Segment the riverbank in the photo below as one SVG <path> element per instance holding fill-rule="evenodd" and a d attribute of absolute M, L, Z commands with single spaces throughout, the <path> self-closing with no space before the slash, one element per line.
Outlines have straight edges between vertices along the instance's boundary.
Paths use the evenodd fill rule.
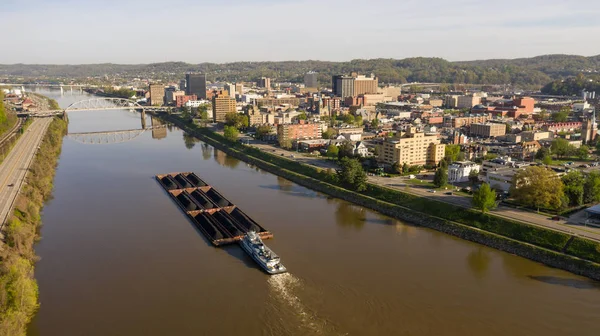
<path fill-rule="evenodd" d="M 55 170 L 61 150 L 63 137 L 67 130 L 67 122 L 59 118 L 55 118 L 50 124 L 34 159 L 29 169 L 24 186 L 16 200 L 13 214 L 6 224 L 4 232 L 4 241 L 0 243 L 0 335 L 25 335 L 25 329 L 38 307 L 38 289 L 34 274 L 34 264 L 37 260 L 33 247 L 35 242 L 39 239 L 39 228 L 41 224 L 40 212 L 45 202 L 51 198 Z"/>
<path fill-rule="evenodd" d="M 562 269 L 600 281 L 600 245 L 595 242 L 558 232 L 463 208 L 401 192 L 396 190 L 370 184 L 364 192 L 358 193 L 335 185 L 334 173 L 304 165 L 280 156 L 275 156 L 252 147 L 233 142 L 207 129 L 185 122 L 179 116 L 160 114 L 167 121 L 172 122 L 185 131 L 232 156 L 306 187 L 369 208 L 398 219 L 413 223 L 527 258 L 557 268 Z"/>

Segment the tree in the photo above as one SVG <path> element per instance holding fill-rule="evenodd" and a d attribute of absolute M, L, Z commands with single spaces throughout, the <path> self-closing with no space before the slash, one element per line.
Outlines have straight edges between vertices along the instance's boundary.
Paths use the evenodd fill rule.
<path fill-rule="evenodd" d="M 351 114 L 346 114 L 342 116 L 342 121 L 347 124 L 354 124 L 355 122 L 355 117 Z"/>
<path fill-rule="evenodd" d="M 374 119 L 370 122 L 372 123 L 370 124 L 372 128 L 377 128 L 379 125 L 379 121 L 378 119 Z"/>
<path fill-rule="evenodd" d="M 208 120 L 208 104 L 202 104 L 197 107 L 197 114 L 200 118 L 202 120 Z"/>
<path fill-rule="evenodd" d="M 262 137 L 271 133 L 272 129 L 270 125 L 261 125 L 256 128 L 256 137 L 259 139 L 263 138 Z"/>
<path fill-rule="evenodd" d="M 435 173 L 433 182 L 435 186 L 439 188 L 444 186 L 447 184 L 448 180 L 447 169 L 441 167 L 437 169 Z"/>
<path fill-rule="evenodd" d="M 336 158 L 338 157 L 339 149 L 336 145 L 332 144 L 330 144 L 327 149 L 327 156 L 332 158 Z"/>
<path fill-rule="evenodd" d="M 568 173 L 562 177 L 562 181 L 564 186 L 564 192 L 569 201 L 569 205 L 574 206 L 578 206 L 583 204 L 584 198 L 584 186 L 585 180 L 583 174 L 579 171 L 574 170 Z"/>
<path fill-rule="evenodd" d="M 588 159 L 589 155 L 589 147 L 586 145 L 581 145 L 577 150 L 576 148 L 575 154 L 579 159 L 584 160 Z"/>
<path fill-rule="evenodd" d="M 563 106 L 559 112 L 553 114 L 552 117 L 553 121 L 556 122 L 566 122 L 568 118 L 570 110 L 567 106 L 566 110 Z"/>
<path fill-rule="evenodd" d="M 393 163 L 391 167 L 391 172 L 397 174 L 401 174 L 402 172 L 402 168 L 399 162 L 397 161 Z"/>
<path fill-rule="evenodd" d="M 289 149 L 288 150 L 292 148 L 292 141 L 290 139 L 287 139 L 283 140 L 279 140 L 279 144 L 281 148 L 285 149 Z"/>
<path fill-rule="evenodd" d="M 303 112 L 299 114 L 296 118 L 299 120 L 307 120 L 308 118 L 307 114 L 304 112 Z"/>
<path fill-rule="evenodd" d="M 586 176 L 584 184 L 584 203 L 600 202 L 600 172 L 592 171 Z"/>
<path fill-rule="evenodd" d="M 231 126 L 236 127 L 237 129 L 238 116 L 237 118 L 238 114 L 237 112 L 228 112 L 225 116 L 225 124 Z"/>
<path fill-rule="evenodd" d="M 559 158 L 563 158 L 561 157 L 567 156 L 571 153 L 573 148 L 570 144 L 568 140 L 562 138 L 558 138 L 554 140 L 553 140 L 551 144 L 551 152 L 557 156 Z"/>
<path fill-rule="evenodd" d="M 473 186 L 479 182 L 479 172 L 473 169 L 472 169 L 469 174 L 468 178 L 471 183 Z"/>
<path fill-rule="evenodd" d="M 506 134 L 510 134 L 512 131 L 512 125 L 508 123 L 506 123 L 505 126 L 505 132 Z"/>
<path fill-rule="evenodd" d="M 335 137 L 335 131 L 332 129 L 328 128 L 326 131 L 322 132 L 322 138 L 327 139 L 331 139 Z"/>
<path fill-rule="evenodd" d="M 405 162 L 402 166 L 402 173 L 405 174 L 409 172 L 411 167 L 409 167 L 409 165 Z"/>
<path fill-rule="evenodd" d="M 339 180 L 344 186 L 360 192 L 366 190 L 367 184 L 367 176 L 365 172 L 362 167 L 362 165 L 357 159 L 353 159 L 345 157 L 340 160 L 340 164 L 341 168 L 338 173 Z"/>
<path fill-rule="evenodd" d="M 457 161 L 461 149 L 460 145 L 447 144 L 445 147 L 445 157 L 447 162 L 450 163 Z"/>
<path fill-rule="evenodd" d="M 473 193 L 472 203 L 474 207 L 480 210 L 484 213 L 496 207 L 496 194 L 490 187 L 487 183 L 483 183 L 479 189 Z"/>
<path fill-rule="evenodd" d="M 4 97 L 3 91 L 1 89 L 0 92 L 0 124 L 2 124 L 6 122 L 7 120 L 7 118 L 5 110 L 3 101 Z"/>
<path fill-rule="evenodd" d="M 553 162 L 552 157 L 550 155 L 547 155 L 543 158 L 542 163 L 546 165 L 551 165 Z"/>
<path fill-rule="evenodd" d="M 548 120 L 549 116 L 548 112 L 546 111 L 548 110 L 542 109 L 540 113 L 539 112 L 539 116 L 540 120 L 544 121 Z"/>
<path fill-rule="evenodd" d="M 535 159 L 539 160 L 543 160 L 545 157 L 550 155 L 550 151 L 549 149 L 545 147 L 541 147 L 536 153 L 535 155 Z"/>
<path fill-rule="evenodd" d="M 239 133 L 239 131 L 233 126 L 226 125 L 224 128 L 224 137 L 228 139 L 228 140 L 235 141 L 237 140 Z"/>
<path fill-rule="evenodd" d="M 344 141 L 340 147 L 339 149 L 338 156 L 340 159 L 344 157 L 353 157 L 354 155 L 354 145 L 349 141 Z"/>
<path fill-rule="evenodd" d="M 539 166 L 530 166 L 522 170 L 519 170 L 513 177 L 510 193 L 516 201 L 524 205 L 538 209 L 543 208 L 558 210 L 562 208 L 565 197 L 563 184 L 559 177 L 551 170 L 547 168 Z"/>
<path fill-rule="evenodd" d="M 363 123 L 363 119 L 361 115 L 357 115 L 355 118 L 355 121 L 356 125 L 361 126 Z"/>

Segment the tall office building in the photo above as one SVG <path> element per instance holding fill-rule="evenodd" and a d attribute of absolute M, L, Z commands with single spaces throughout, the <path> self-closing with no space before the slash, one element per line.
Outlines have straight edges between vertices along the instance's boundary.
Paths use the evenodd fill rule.
<path fill-rule="evenodd" d="M 354 77 L 350 76 L 340 75 L 336 75 L 332 77 L 332 81 L 333 93 L 337 96 L 343 98 L 350 97 L 354 96 Z"/>
<path fill-rule="evenodd" d="M 165 93 L 165 89 L 163 85 L 161 84 L 150 84 L 149 87 L 149 91 L 150 95 L 149 104 L 153 106 L 159 105 L 157 106 L 163 105 L 164 101 Z"/>
<path fill-rule="evenodd" d="M 259 81 L 258 86 L 261 87 L 269 89 L 271 88 L 271 79 L 267 77 L 261 77 L 261 79 Z"/>
<path fill-rule="evenodd" d="M 312 71 L 307 73 L 306 73 L 304 77 L 304 83 L 305 87 L 310 88 L 318 88 L 318 86 L 317 73 Z"/>
<path fill-rule="evenodd" d="M 235 99 L 229 96 L 226 90 L 221 90 L 214 95 L 212 99 L 213 114 L 213 118 L 214 122 L 225 122 L 225 114 L 232 112 L 236 113 L 236 103 Z"/>
<path fill-rule="evenodd" d="M 373 75 L 369 77 L 361 75 L 354 76 L 354 97 L 363 94 L 373 94 L 377 93 L 378 85 L 378 78 Z"/>
<path fill-rule="evenodd" d="M 206 99 L 206 74 L 186 74 L 186 95 L 196 95 L 200 99 Z"/>
<path fill-rule="evenodd" d="M 179 89 L 180 90 L 185 91 L 186 89 L 186 81 L 187 80 L 184 79 L 180 80 Z"/>

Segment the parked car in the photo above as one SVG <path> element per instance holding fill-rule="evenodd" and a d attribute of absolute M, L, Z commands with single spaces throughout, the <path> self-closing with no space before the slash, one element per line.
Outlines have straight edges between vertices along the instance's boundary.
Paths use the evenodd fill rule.
<path fill-rule="evenodd" d="M 436 193 L 436 190 L 429 190 L 428 192 L 432 193 Z"/>
<path fill-rule="evenodd" d="M 453 195 L 453 193 L 451 192 L 446 192 L 443 194 L 448 195 Z"/>
<path fill-rule="evenodd" d="M 561 219 L 560 216 L 556 215 L 556 216 L 551 217 L 551 220 L 558 221 Z"/>

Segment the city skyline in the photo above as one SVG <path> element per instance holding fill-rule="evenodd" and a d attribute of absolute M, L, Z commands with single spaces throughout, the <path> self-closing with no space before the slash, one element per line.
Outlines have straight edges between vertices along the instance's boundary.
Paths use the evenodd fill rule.
<path fill-rule="evenodd" d="M 237 0 L 216 2 L 182 0 L 169 2 L 131 0 L 124 3 L 113 0 L 81 3 L 72 0 L 28 1 L 7 0 L 0 15 L 0 19 L 8 28 L 3 37 L 6 48 L 0 56 L 0 64 L 83 64 L 106 63 L 131 64 L 182 61 L 195 64 L 209 62 L 309 60 L 342 61 L 379 58 L 438 57 L 453 61 L 502 58 L 518 58 L 549 54 L 572 54 L 590 56 L 600 53 L 588 37 L 600 33 L 600 24 L 595 19 L 600 12 L 600 3 L 582 0 L 577 6 L 555 0 L 504 1 L 501 6 L 468 0 L 447 3 L 437 0 L 428 2 L 426 7 L 416 1 L 395 2 L 379 0 L 351 5 L 337 0 L 322 2 L 313 0 L 295 1 L 262 0 L 242 2 Z M 258 25 L 259 17 L 267 21 Z"/>

